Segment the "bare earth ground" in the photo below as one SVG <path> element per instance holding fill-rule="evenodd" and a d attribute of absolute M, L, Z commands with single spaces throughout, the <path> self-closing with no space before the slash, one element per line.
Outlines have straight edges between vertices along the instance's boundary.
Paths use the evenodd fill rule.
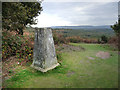
<path fill-rule="evenodd" d="M 88 57 L 88 59 L 93 60 L 94 60 L 96 59 L 92 57 Z"/>
<path fill-rule="evenodd" d="M 18 67 L 19 63 L 17 58 L 15 57 L 17 56 L 13 56 L 9 58 L 5 61 L 1 63 L 3 64 L 2 65 L 3 69 L 2 67 L 2 73 L 3 81 L 8 79 L 12 76 L 11 73 L 13 74 L 17 73 L 15 71 Z M 24 68 L 24 67 L 23 66 L 23 68 Z"/>
<path fill-rule="evenodd" d="M 110 56 L 109 52 L 99 51 L 96 55 L 96 57 L 100 57 L 102 59 L 106 59 L 110 57 Z"/>

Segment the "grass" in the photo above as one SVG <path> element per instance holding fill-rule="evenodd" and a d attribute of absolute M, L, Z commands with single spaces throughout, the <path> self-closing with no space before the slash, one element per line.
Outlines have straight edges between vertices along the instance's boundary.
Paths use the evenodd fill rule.
<path fill-rule="evenodd" d="M 112 48 L 107 45 L 91 44 L 86 44 L 70 43 L 71 45 L 84 47 L 86 49 L 83 51 L 75 52 L 77 51 L 65 52 L 64 52 L 60 54 L 62 58 L 61 63 L 61 65 L 52 70 L 49 71 L 45 73 L 40 72 L 28 66 L 25 66 L 23 70 L 21 66 L 16 70 L 17 72 L 17 73 L 9 79 L 4 82 L 3 85 L 8 88 L 117 88 L 118 86 L 118 60 L 117 51 L 116 51 Z M 102 59 L 95 56 L 98 51 L 105 51 L 110 53 L 111 54 L 110 58 L 106 59 Z M 89 58 L 87 57 L 91 57 L 96 58 L 93 60 L 87 59 Z"/>

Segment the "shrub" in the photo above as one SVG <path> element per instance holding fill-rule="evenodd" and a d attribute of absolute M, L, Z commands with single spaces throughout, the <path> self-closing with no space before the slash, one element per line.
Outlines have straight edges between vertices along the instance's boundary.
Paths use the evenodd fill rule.
<path fill-rule="evenodd" d="M 101 42 L 99 38 L 98 40 L 98 44 L 102 43 Z"/>
<path fill-rule="evenodd" d="M 113 44 L 111 43 L 116 44 L 118 43 L 118 37 L 116 36 L 112 36 L 114 37 L 110 37 L 110 40 L 109 38 L 108 43 L 109 43 Z"/>
<path fill-rule="evenodd" d="M 104 35 L 102 36 L 101 37 L 101 42 L 106 43 L 108 42 L 108 38 Z"/>
<path fill-rule="evenodd" d="M 120 47 L 120 46 L 119 42 L 120 44 L 119 39 L 117 36 L 114 36 L 112 37 L 108 40 L 108 42 L 110 45 L 115 47 L 119 49 L 120 51 L 120 48 L 117 47 Z"/>
<path fill-rule="evenodd" d="M 65 37 L 61 34 L 56 32 L 57 31 L 53 31 L 53 35 L 54 43 L 58 45 L 59 44 L 64 44 L 68 43 L 68 42 Z"/>
<path fill-rule="evenodd" d="M 68 42 L 77 43 L 83 42 L 84 43 L 95 43 L 99 42 L 95 39 L 82 38 L 78 36 L 71 36 L 73 37 L 68 37 L 66 38 Z"/>
<path fill-rule="evenodd" d="M 24 36 L 19 35 L 15 34 L 12 33 L 7 31 L 3 31 L 2 34 L 3 35 L 2 38 L 2 59 L 5 60 L 11 56 L 17 55 L 15 56 L 21 60 L 27 60 L 25 61 L 30 60 L 32 60 L 33 56 L 32 58 L 33 54 L 33 45 L 31 45 L 30 41 L 32 40 L 28 40 L 30 39 L 32 38 L 28 38 L 28 39 L 27 41 Z"/>
<path fill-rule="evenodd" d="M 3 60 L 13 55 L 15 55 L 17 50 L 21 48 L 22 42 L 21 38 L 19 36 L 15 35 L 12 34 L 6 31 L 3 31 L 2 34 L 2 56 Z"/>

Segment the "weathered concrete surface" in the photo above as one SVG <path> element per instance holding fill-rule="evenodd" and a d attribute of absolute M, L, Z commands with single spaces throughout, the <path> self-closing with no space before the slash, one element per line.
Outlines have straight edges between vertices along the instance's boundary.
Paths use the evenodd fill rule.
<path fill-rule="evenodd" d="M 55 50 L 53 38 L 51 29 L 45 28 L 37 28 L 35 31 L 35 41 L 33 55 L 34 55 L 33 58 L 33 62 L 31 66 L 36 69 L 43 72 L 47 72 L 49 70 L 54 68 L 60 64 L 57 62 L 57 60 Z"/>

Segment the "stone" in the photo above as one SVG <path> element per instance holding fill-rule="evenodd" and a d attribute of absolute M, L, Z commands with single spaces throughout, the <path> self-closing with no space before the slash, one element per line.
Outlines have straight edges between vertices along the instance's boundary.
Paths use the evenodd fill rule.
<path fill-rule="evenodd" d="M 54 44 L 52 33 L 52 30 L 49 28 L 36 28 L 35 33 L 35 37 L 33 55 L 33 62 L 31 66 L 32 67 L 42 72 L 47 72 L 47 71 L 52 69 L 59 65 L 59 63 L 57 61 L 55 49 Z"/>

